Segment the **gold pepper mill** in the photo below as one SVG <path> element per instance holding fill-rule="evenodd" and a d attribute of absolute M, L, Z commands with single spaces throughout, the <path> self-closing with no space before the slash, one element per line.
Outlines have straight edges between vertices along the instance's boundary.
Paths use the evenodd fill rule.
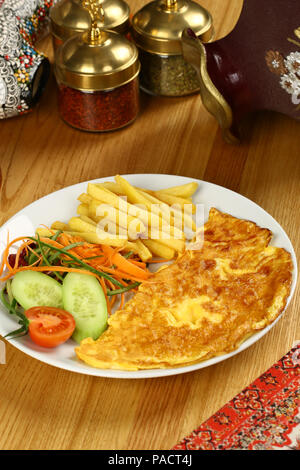
<path fill-rule="evenodd" d="M 197 75 L 190 65 L 183 59 L 181 38 L 184 28 L 192 28 L 203 41 L 211 40 L 213 33 L 213 22 L 210 13 L 199 4 L 191 0 L 155 0 L 145 5 L 132 18 L 132 36 L 140 52 L 141 70 L 140 82 L 143 90 L 151 94 L 169 96 L 183 96 L 199 91 L 200 84 Z"/>
<path fill-rule="evenodd" d="M 50 10 L 51 29 L 54 51 L 68 39 L 76 34 L 88 31 L 91 26 L 91 17 L 87 9 L 82 7 L 82 0 L 60 0 Z M 106 29 L 112 30 L 125 35 L 129 32 L 129 21 L 130 9 L 127 3 L 123 0 L 102 0 L 102 6 L 105 11 L 105 16 L 103 26 Z"/>
<path fill-rule="evenodd" d="M 87 40 L 92 44 L 98 43 L 102 36 L 101 28 L 99 26 L 99 22 L 104 28 L 104 11 L 102 5 L 99 1 L 95 0 L 82 0 L 82 6 L 89 12 L 91 20 L 91 27 L 87 33 Z"/>
<path fill-rule="evenodd" d="M 81 5 L 90 16 L 90 26 L 88 30 L 69 39 L 57 50 L 55 61 L 55 73 L 58 86 L 59 101 L 59 111 L 63 120 L 74 127 L 84 130 L 95 132 L 101 132 L 118 129 L 125 126 L 134 121 L 138 113 L 139 107 L 139 85 L 138 78 L 140 67 L 137 48 L 133 42 L 128 40 L 125 36 L 113 31 L 105 29 L 105 23 L 106 12 L 99 0 L 81 0 Z"/>

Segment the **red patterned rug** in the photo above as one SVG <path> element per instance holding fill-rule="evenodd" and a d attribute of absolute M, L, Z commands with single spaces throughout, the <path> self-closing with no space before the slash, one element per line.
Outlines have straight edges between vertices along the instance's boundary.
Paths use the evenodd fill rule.
<path fill-rule="evenodd" d="M 300 342 L 292 350 L 216 413 L 191 434 L 173 448 L 178 450 L 300 450 Z"/>

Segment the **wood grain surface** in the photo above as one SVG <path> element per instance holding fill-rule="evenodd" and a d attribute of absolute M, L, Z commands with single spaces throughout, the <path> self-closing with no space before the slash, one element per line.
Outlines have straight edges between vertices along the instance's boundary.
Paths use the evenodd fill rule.
<path fill-rule="evenodd" d="M 61 121 L 57 112 L 55 84 L 52 78 L 37 108 L 29 115 L 0 122 L 0 224 L 4 222 L 15 213 L 33 201 L 51 192 L 75 183 L 99 177 L 130 173 L 169 173 L 203 179 L 232 189 L 255 201 L 276 218 L 290 237 L 298 257 L 300 250 L 299 230 L 300 198 L 300 123 L 272 113 L 261 113 L 251 117 L 243 124 L 244 142 L 239 146 L 231 146 L 223 142 L 220 131 L 214 119 L 205 111 L 198 96 L 177 99 L 155 98 L 143 95 L 141 115 L 132 126 L 114 133 L 90 134 L 74 130 Z M 169 449 L 240 391 L 289 350 L 296 339 L 300 339 L 299 288 L 290 306 L 283 317 L 264 338 L 244 352 L 224 362 L 192 373 L 166 378 L 138 380 L 116 380 L 79 375 L 43 364 L 15 349 L 7 343 L 7 364 L 0 366 L 0 449 Z M 232 29 L 239 15 L 243 0 L 202 0 L 202 4 L 213 13 L 217 37 L 222 37 Z M 50 42 L 48 38 L 40 45 L 40 49 L 52 55 Z M 130 4 L 134 12 L 146 2 L 131 0 Z"/>

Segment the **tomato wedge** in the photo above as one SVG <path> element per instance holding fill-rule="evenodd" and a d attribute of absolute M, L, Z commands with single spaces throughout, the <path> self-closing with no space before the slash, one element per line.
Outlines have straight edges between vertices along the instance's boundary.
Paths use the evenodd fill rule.
<path fill-rule="evenodd" d="M 67 341 L 73 334 L 75 327 L 75 321 L 72 315 L 68 312 L 62 309 L 51 307 L 42 306 L 40 307 L 33 307 L 25 311 L 25 315 L 29 320 L 29 334 L 32 340 L 39 345 L 48 348 L 53 348 Z"/>

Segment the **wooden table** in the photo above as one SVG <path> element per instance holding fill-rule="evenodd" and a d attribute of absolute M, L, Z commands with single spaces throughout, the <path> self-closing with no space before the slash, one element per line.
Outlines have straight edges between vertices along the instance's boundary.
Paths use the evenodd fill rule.
<path fill-rule="evenodd" d="M 299 230 L 300 192 L 300 123 L 277 114 L 263 113 L 249 118 L 244 126 L 245 140 L 241 146 L 231 146 L 224 143 L 215 120 L 204 109 L 198 96 L 179 99 L 143 97 L 143 108 L 139 118 L 132 126 L 119 132 L 93 135 L 74 130 L 61 122 L 57 110 L 53 79 L 37 108 L 29 115 L 0 123 L 0 151 L 1 223 L 31 202 L 51 192 L 72 184 L 98 177 L 130 173 L 168 173 L 189 176 L 213 182 L 239 192 L 259 204 L 276 218 L 289 235 L 298 255 L 300 250 Z M 290 349 L 295 339 L 300 339 L 299 290 L 284 316 L 265 337 L 249 349 L 226 361 L 196 372 L 167 378 L 138 380 L 115 380 L 78 375 L 40 363 L 7 344 L 7 364 L 0 367 L 0 449 L 169 449 L 240 391 Z M 218 38 L 227 34 L 237 20 L 243 0 L 203 0 L 202 4 L 213 13 Z M 131 0 L 133 11 L 145 2 Z M 47 51 L 52 51 L 47 39 L 40 47 Z"/>

